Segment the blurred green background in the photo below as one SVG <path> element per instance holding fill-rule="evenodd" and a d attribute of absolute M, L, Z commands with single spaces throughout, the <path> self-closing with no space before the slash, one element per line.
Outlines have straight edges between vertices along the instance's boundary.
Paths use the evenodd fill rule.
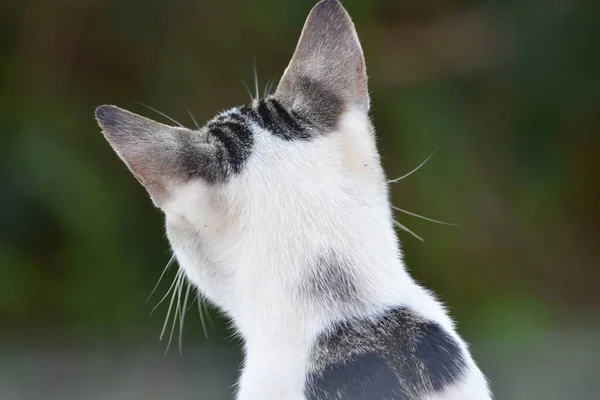
<path fill-rule="evenodd" d="M 269 79 L 279 78 L 291 55 L 306 16 L 315 1 L 151 0 L 2 0 L 0 7 L 0 399 L 229 399 L 240 357 L 239 344 L 213 309 L 208 339 L 203 334 L 197 310 L 186 316 L 181 357 L 176 342 L 165 356 L 166 342 L 158 340 L 168 303 L 149 314 L 175 277 L 176 267 L 171 268 L 150 301 L 145 302 L 170 255 L 161 215 L 104 140 L 92 116 L 95 106 L 111 103 L 162 121 L 169 121 L 136 103 L 147 104 L 192 127 L 187 106 L 198 121 L 205 121 L 218 111 L 249 101 L 242 80 L 252 87 L 255 56 L 261 90 Z M 600 368 L 600 260 L 598 228 L 600 221 L 600 3 L 571 0 L 346 0 L 344 4 L 354 18 L 366 55 L 372 98 L 372 113 L 386 170 L 391 179 L 410 171 L 438 147 L 435 156 L 418 172 L 392 186 L 393 201 L 396 206 L 434 218 L 457 223 L 463 228 L 438 225 L 400 214 L 398 219 L 426 239 L 423 243 L 400 231 L 409 268 L 417 279 L 436 291 L 447 304 L 499 399 L 599 399 L 597 379 Z"/>

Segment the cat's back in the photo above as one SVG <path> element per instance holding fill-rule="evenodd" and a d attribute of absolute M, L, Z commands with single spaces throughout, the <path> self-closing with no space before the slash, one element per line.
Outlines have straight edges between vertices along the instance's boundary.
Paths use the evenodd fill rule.
<path fill-rule="evenodd" d="M 486 393 L 475 386 L 486 385 L 485 380 L 471 375 L 473 362 L 458 339 L 439 324 L 424 318 L 405 306 L 388 310 L 374 318 L 342 322 L 318 338 L 311 355 L 311 371 L 306 380 L 306 396 L 308 400 L 331 400 L 335 399 L 358 400 L 393 400 L 490 399 L 479 395 Z"/>

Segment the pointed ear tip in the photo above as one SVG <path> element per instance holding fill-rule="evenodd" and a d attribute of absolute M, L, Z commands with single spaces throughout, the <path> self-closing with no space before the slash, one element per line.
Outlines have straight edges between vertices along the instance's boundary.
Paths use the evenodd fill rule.
<path fill-rule="evenodd" d="M 95 117 L 99 125 L 104 129 L 106 129 L 114 126 L 120 121 L 123 114 L 123 110 L 116 106 L 112 105 L 102 105 L 97 107 L 95 111 Z"/>
<path fill-rule="evenodd" d="M 338 0 L 321 0 L 314 6 L 329 5 L 334 6 L 343 7 L 340 1 Z"/>
<path fill-rule="evenodd" d="M 355 29 L 351 17 L 339 0 L 322 0 L 314 6 L 307 17 L 304 28 L 305 30 L 312 31 L 314 35 L 320 35 L 321 31 L 324 29 L 328 30 L 335 34 L 343 34 Z"/>
<path fill-rule="evenodd" d="M 347 14 L 347 13 L 341 2 L 338 0 L 322 0 L 313 7 L 312 12 L 319 12 L 324 11 L 322 12 L 332 13 L 336 12 L 340 13 Z"/>
<path fill-rule="evenodd" d="M 97 120 L 102 121 L 109 119 L 110 117 L 114 115 L 114 113 L 117 109 L 118 108 L 112 105 L 100 105 L 102 106 L 98 106 L 95 110 L 95 116 Z"/>

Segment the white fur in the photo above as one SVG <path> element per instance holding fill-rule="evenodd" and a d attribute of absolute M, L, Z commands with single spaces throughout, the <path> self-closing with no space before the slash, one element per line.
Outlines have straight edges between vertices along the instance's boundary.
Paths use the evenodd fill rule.
<path fill-rule="evenodd" d="M 304 399 L 303 389 L 309 355 L 316 336 L 342 317 L 339 309 L 303 297 L 298 289 L 307 275 L 311 259 L 329 248 L 353 261 L 350 272 L 367 295 L 367 307 L 344 312 L 359 315 L 375 314 L 390 306 L 406 306 L 441 325 L 467 349 L 454 330 L 453 324 L 440 303 L 408 275 L 403 264 L 391 214 L 385 177 L 381 167 L 371 124 L 363 111 L 351 110 L 342 115 L 338 130 L 309 141 L 285 141 L 255 127 L 255 143 L 252 154 L 241 174 L 231 177 L 226 183 L 209 186 L 198 180 L 176 188 L 172 200 L 163 206 L 166 215 L 168 236 L 178 260 L 190 280 L 212 301 L 229 315 L 245 341 L 245 363 L 239 386 L 238 400 L 257 400 Z M 427 400 L 490 399 L 485 380 L 473 362 L 469 359 L 470 373 L 464 383 Z"/>

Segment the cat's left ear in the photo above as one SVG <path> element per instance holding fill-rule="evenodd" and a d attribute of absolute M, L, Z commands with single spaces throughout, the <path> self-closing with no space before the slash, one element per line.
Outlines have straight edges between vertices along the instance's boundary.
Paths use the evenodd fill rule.
<path fill-rule="evenodd" d="M 202 139 L 202 135 L 184 128 L 168 126 L 111 105 L 97 107 L 95 115 L 105 137 L 111 146 L 133 174 L 146 189 L 156 206 L 161 207 L 171 197 L 173 190 L 181 184 L 195 178 L 201 178 L 208 182 L 214 182 L 221 178 L 223 174 L 216 152 L 216 147 Z"/>
<path fill-rule="evenodd" d="M 329 125 L 337 123 L 337 119 L 342 112 L 352 107 L 368 112 L 369 104 L 366 69 L 363 52 L 352 20 L 338 0 L 322 0 L 310 11 L 294 54 L 274 94 L 294 110 L 303 114 L 308 114 Z"/>

